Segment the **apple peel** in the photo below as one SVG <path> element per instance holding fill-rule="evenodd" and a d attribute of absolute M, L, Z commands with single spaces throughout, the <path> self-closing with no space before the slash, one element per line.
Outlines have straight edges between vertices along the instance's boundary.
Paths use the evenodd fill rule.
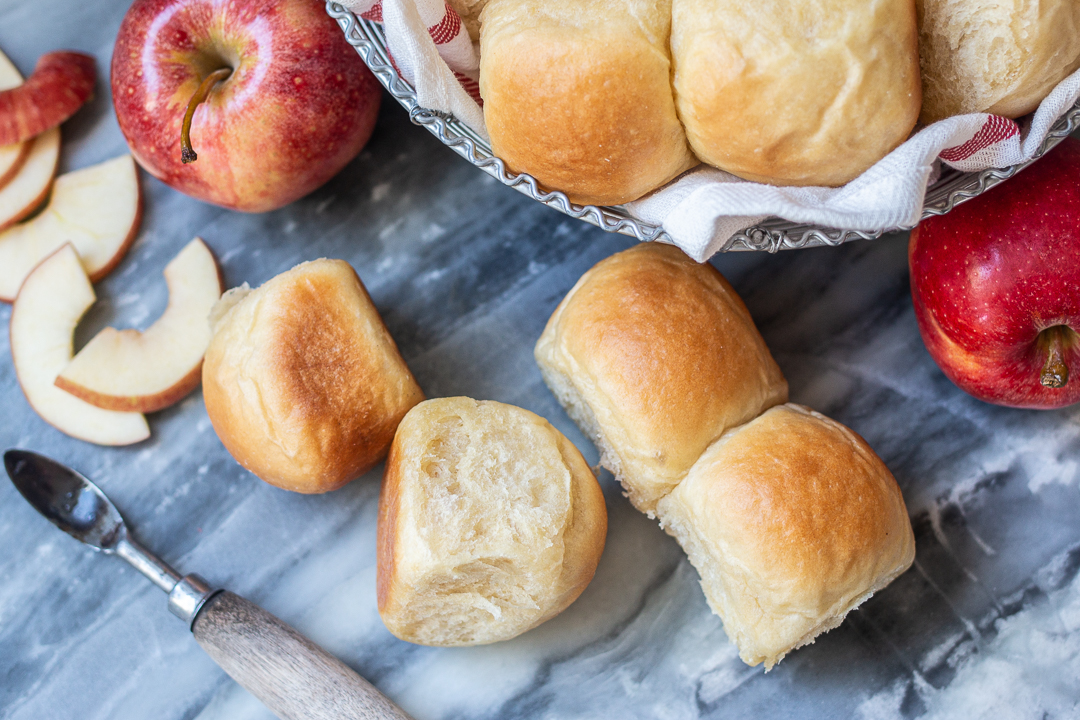
<path fill-rule="evenodd" d="M 55 380 L 57 387 L 93 405 L 107 410 L 147 413 L 162 409 L 178 402 L 200 384 L 203 357 L 212 335 L 209 320 L 210 311 L 225 290 L 218 265 L 211 251 L 200 238 L 195 238 L 165 267 L 164 274 L 169 290 L 169 302 L 164 314 L 145 331 L 106 327 L 81 350 Z"/>
<path fill-rule="evenodd" d="M 39 262 L 68 241 L 73 244 L 92 282 L 98 282 L 119 263 L 136 237 L 141 220 L 142 209 L 141 194 L 136 166 L 129 154 L 84 169 L 64 174 L 56 178 L 49 204 L 41 213 L 24 223 L 12 227 L 0 234 L 0 300 L 10 302 L 19 291 L 20 285 Z"/>
<path fill-rule="evenodd" d="M 95 407 L 56 387 L 53 381 L 71 360 L 74 331 L 83 315 L 96 299 L 92 286 L 72 245 L 66 244 L 39 264 L 27 278 L 14 304 L 10 322 L 10 342 L 17 378 L 30 405 L 45 421 L 71 437 L 102 445 L 128 445 L 147 439 L 150 434 L 145 418 L 139 413 L 120 413 Z"/>
<path fill-rule="evenodd" d="M 0 92 L 0 146 L 23 142 L 59 125 L 73 115 L 92 96 L 95 80 L 95 62 L 92 56 L 76 52 L 60 51 L 46 54 L 41 57 L 29 79 L 19 86 Z"/>

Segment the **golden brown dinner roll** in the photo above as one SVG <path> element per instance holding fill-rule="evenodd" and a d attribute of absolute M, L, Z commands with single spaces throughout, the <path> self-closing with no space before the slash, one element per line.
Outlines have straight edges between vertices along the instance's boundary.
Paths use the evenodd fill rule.
<path fill-rule="evenodd" d="M 657 501 L 678 483 L 709 444 L 729 428 L 747 422 L 768 407 L 787 401 L 787 384 L 740 298 L 714 267 L 693 262 L 676 247 L 659 244 L 641 244 L 603 260 L 583 276 L 555 310 L 535 348 L 535 356 L 545 380 L 567 412 L 600 449 L 602 465 L 616 474 L 636 508 L 652 515 Z"/>
<path fill-rule="evenodd" d="M 379 506 L 378 529 L 378 611 L 389 630 L 400 639 L 426 645 L 448 646 L 484 644 L 512 638 L 555 616 L 573 602 L 592 579 L 605 543 L 607 516 L 601 489 L 578 450 L 543 418 L 512 405 L 459 397 L 429 400 L 413 408 L 400 424 L 386 466 Z"/>
<path fill-rule="evenodd" d="M 920 85 L 914 0 L 762 0 L 754 3 L 737 0 L 673 0 L 672 51 L 676 105 L 693 150 L 702 161 L 750 180 L 774 184 L 839 186 L 858 176 L 908 137 L 920 112 Z"/>
<path fill-rule="evenodd" d="M 954 115 L 975 112 L 988 112 L 1013 118 L 1032 112 L 1054 86 L 1080 66 L 1080 3 L 1076 0 L 917 0 L 924 104 L 919 121 L 929 123 Z"/>
<path fill-rule="evenodd" d="M 669 54 L 670 0 L 490 0 L 482 13 L 480 83 L 486 124 L 494 153 L 515 171 L 529 173 L 548 189 L 564 191 L 572 201 L 585 204 L 617 204 L 636 199 L 698 163 L 688 148 L 672 97 Z"/>
<path fill-rule="evenodd" d="M 772 408 L 758 418 L 721 436 L 692 468 L 684 481 L 659 503 L 657 510 L 666 531 L 676 537 L 701 575 L 704 593 L 747 664 L 765 663 L 768 670 L 789 651 L 812 642 L 816 636 L 839 625 L 847 613 L 906 570 L 914 559 L 914 539 L 903 498 L 890 472 L 863 439 L 843 425 L 799 405 L 789 404 Z"/>
<path fill-rule="evenodd" d="M 424 397 L 354 270 L 345 261 L 321 259 L 296 266 L 252 291 L 244 287 L 228 292 L 210 316 L 215 331 L 204 360 L 202 383 L 207 413 L 222 443 L 240 464 L 273 486 L 304 493 L 320 493 L 336 489 L 373 467 L 385 456 L 400 419 Z"/>

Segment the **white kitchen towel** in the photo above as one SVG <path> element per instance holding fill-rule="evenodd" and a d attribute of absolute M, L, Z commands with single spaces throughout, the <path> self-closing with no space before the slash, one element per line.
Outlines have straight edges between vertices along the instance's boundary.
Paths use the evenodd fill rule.
<path fill-rule="evenodd" d="M 709 258 L 734 234 L 772 215 L 800 223 L 836 228 L 871 231 L 913 226 L 920 220 L 928 181 L 936 176 L 937 161 L 966 172 L 1006 167 L 1031 159 L 1055 121 L 1076 104 L 1080 94 L 1080 70 L 1062 81 L 1021 126 L 1011 120 L 983 113 L 955 116 L 923 128 L 856 179 L 839 188 L 809 187 L 780 187 L 745 181 L 722 171 L 702 165 L 647 196 L 626 205 L 634 217 L 663 227 L 676 245 L 700 262 Z M 449 113 L 487 137 L 475 84 L 479 61 L 457 14 L 442 0 L 349 0 L 343 4 L 362 17 L 383 22 L 390 51 L 400 74 L 416 87 L 419 105 Z"/>
<path fill-rule="evenodd" d="M 342 5 L 361 18 L 383 24 L 392 64 L 402 78 L 415 88 L 418 104 L 422 107 L 450 113 L 484 137 L 488 138 L 481 108 L 478 82 L 479 62 L 473 45 L 457 13 L 443 0 L 343 0 Z"/>

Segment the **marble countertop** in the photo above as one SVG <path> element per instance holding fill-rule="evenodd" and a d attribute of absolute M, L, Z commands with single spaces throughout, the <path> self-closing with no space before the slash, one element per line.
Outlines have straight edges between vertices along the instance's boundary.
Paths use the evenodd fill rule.
<path fill-rule="evenodd" d="M 918 556 L 912 569 L 852 614 L 840 627 L 793 654 L 770 673 L 744 665 L 706 605 L 694 571 L 675 542 L 629 506 L 608 474 L 601 475 L 611 521 L 606 549 L 593 583 L 564 614 L 513 641 L 478 648 L 436 649 L 402 643 L 385 630 L 375 608 L 375 521 L 381 466 L 336 493 L 305 497 L 272 488 L 238 467 L 215 437 L 198 391 L 172 409 L 150 416 L 153 439 L 128 449 L 100 448 L 69 438 L 44 423 L 28 408 L 11 367 L 7 333 L 0 333 L 0 448 L 23 447 L 50 454 L 95 479 L 120 507 L 139 538 L 182 572 L 196 572 L 261 604 L 333 652 L 420 720 L 451 718 L 901 718 L 1056 718 L 1080 716 L 1080 407 L 1051 412 L 1009 410 L 980 403 L 956 389 L 935 366 L 919 339 L 908 290 L 905 234 L 879 240 L 790 253 L 727 255 L 713 261 L 741 293 L 791 385 L 791 398 L 835 417 L 864 435 L 897 476 L 915 527 Z M 355 266 L 428 396 L 464 395 L 518 404 L 551 419 L 595 464 L 597 455 L 543 385 L 531 349 L 551 311 L 585 269 L 631 242 L 551 211 L 496 183 L 441 146 L 387 97 L 372 141 L 357 160 L 316 193 L 276 213 L 244 215 L 198 203 L 143 175 L 146 213 L 139 239 L 118 269 L 97 287 L 99 301 L 79 328 L 78 344 L 106 325 L 146 327 L 165 307 L 164 264 L 196 234 L 220 254 L 228 284 L 257 284 L 305 259 L 343 257 Z M 166 608 L 164 595 L 122 561 L 94 553 L 44 522 L 6 481 L 0 486 L 0 719 L 266 719 L 270 713 L 223 674 Z M 48 49 L 71 48 L 93 53 L 99 62 L 98 96 L 63 129 L 62 171 L 79 168 L 126 152 L 109 99 L 106 70 L 126 0 L 48 3 L 0 0 L 0 46 L 25 73 Z"/>

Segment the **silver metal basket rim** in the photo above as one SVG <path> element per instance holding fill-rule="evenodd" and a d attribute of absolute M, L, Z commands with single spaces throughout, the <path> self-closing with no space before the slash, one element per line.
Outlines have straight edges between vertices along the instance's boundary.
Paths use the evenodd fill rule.
<path fill-rule="evenodd" d="M 381 84 L 408 112 L 412 122 L 425 128 L 464 159 L 507 186 L 568 216 L 585 221 L 604 230 L 633 237 L 640 241 L 670 241 L 670 236 L 660 227 L 634 218 L 621 206 L 576 205 L 564 193 L 543 191 L 531 175 L 508 172 L 502 160 L 493 155 L 489 143 L 469 127 L 449 114 L 419 106 L 414 88 L 400 77 L 389 56 L 382 28 L 379 24 L 356 17 L 352 12 L 332 0 L 326 0 L 326 11 L 341 27 L 348 43 L 353 46 Z M 1053 126 L 1032 160 L 1005 168 L 966 173 L 948 169 L 927 191 L 922 218 L 944 214 L 1018 173 L 1080 127 L 1080 104 L 1079 100 Z M 796 223 L 777 218 L 770 218 L 731 236 L 718 251 L 773 251 L 837 245 L 854 240 L 878 238 L 887 233 L 907 230 L 911 227 L 899 227 L 888 230 L 866 231 L 826 228 Z"/>

